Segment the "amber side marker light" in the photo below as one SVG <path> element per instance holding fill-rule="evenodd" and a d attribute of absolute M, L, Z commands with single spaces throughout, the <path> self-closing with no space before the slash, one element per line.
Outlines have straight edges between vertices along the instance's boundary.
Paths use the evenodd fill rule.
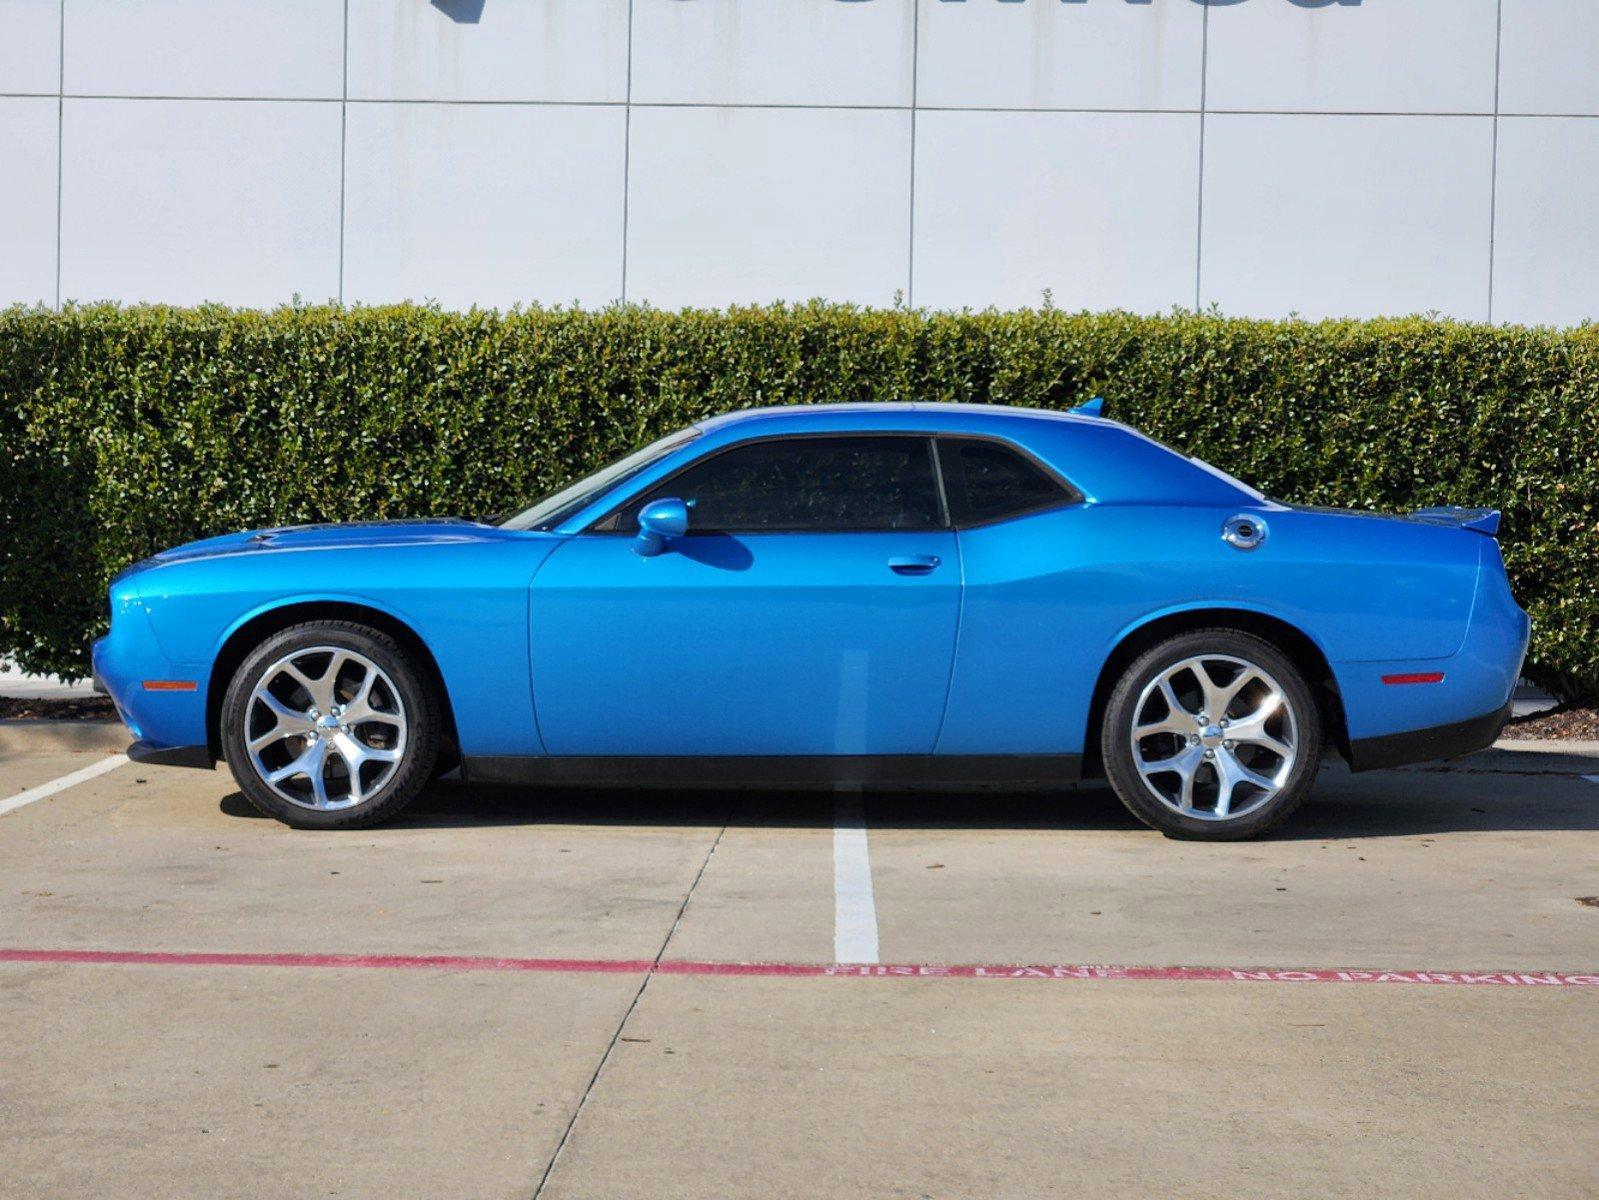
<path fill-rule="evenodd" d="M 1431 672 L 1427 673 L 1411 673 L 1383 675 L 1381 679 L 1383 684 L 1388 685 L 1433 684 L 1442 682 L 1445 677 L 1443 672 Z"/>
<path fill-rule="evenodd" d="M 193 692 L 197 690 L 197 681 L 187 680 L 143 680 L 142 685 L 144 690 L 149 691 L 184 692 Z"/>

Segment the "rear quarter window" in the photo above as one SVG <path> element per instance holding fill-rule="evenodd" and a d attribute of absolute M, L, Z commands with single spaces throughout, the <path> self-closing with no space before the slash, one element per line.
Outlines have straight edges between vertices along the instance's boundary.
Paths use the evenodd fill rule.
<path fill-rule="evenodd" d="M 999 442 L 977 439 L 938 438 L 938 451 L 952 517 L 957 525 L 985 524 L 1079 501 L 1082 497 L 1075 489 L 1021 452 Z"/>

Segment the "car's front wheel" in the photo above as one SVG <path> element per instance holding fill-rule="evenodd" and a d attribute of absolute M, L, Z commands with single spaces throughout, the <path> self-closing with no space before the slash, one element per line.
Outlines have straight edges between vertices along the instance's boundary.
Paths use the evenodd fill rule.
<path fill-rule="evenodd" d="M 1323 740 L 1319 714 L 1308 683 L 1288 657 L 1263 639 L 1235 630 L 1209 629 L 1176 636 L 1144 652 L 1124 672 L 1109 698 L 1102 725 L 1101 754 L 1110 783 L 1126 806 L 1144 822 L 1172 837 L 1221 840 L 1254 836 L 1287 816 L 1306 796 L 1319 769 Z"/>
<path fill-rule="evenodd" d="M 439 702 L 427 673 L 401 645 L 385 633 L 357 623 L 331 620 L 295 625 L 268 638 L 245 658 L 234 675 L 223 702 L 220 729 L 224 754 L 243 793 L 256 808 L 297 828 L 351 828 L 368 826 L 390 818 L 414 798 L 431 777 L 439 751 Z"/>

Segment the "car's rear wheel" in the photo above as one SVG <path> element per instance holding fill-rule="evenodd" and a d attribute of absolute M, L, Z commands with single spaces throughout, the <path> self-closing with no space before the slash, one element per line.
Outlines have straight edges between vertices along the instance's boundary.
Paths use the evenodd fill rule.
<path fill-rule="evenodd" d="M 1109 697 L 1102 726 L 1101 753 L 1110 782 L 1124 804 L 1144 822 L 1172 837 L 1223 840 L 1254 836 L 1286 817 L 1306 796 L 1319 769 L 1323 740 L 1319 714 L 1308 683 L 1287 656 L 1265 640 L 1236 630 L 1205 629 L 1173 637 L 1142 654 L 1125 671 Z"/>
<path fill-rule="evenodd" d="M 294 827 L 323 829 L 366 827 L 394 816 L 429 782 L 439 752 L 440 704 L 428 675 L 400 644 L 382 632 L 354 622 L 320 621 L 293 626 L 268 638 L 244 659 L 228 687 L 221 713 L 221 738 L 225 757 L 243 793 L 257 809 Z"/>

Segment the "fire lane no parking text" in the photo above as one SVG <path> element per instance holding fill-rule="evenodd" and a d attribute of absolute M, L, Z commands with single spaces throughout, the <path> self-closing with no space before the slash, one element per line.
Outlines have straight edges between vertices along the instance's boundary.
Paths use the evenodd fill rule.
<path fill-rule="evenodd" d="M 509 958 L 482 956 L 120 951 L 68 949 L 0 948 L 0 963 L 174 967 L 250 967 L 519 972 L 566 974 L 651 974 L 683 976 L 899 979 L 971 979 L 1083 981 L 1379 984 L 1514 987 L 1599 987 L 1599 970 L 1579 972 L 1489 972 L 1094 965 L 1076 964 L 889 964 L 660 960 Z"/>

